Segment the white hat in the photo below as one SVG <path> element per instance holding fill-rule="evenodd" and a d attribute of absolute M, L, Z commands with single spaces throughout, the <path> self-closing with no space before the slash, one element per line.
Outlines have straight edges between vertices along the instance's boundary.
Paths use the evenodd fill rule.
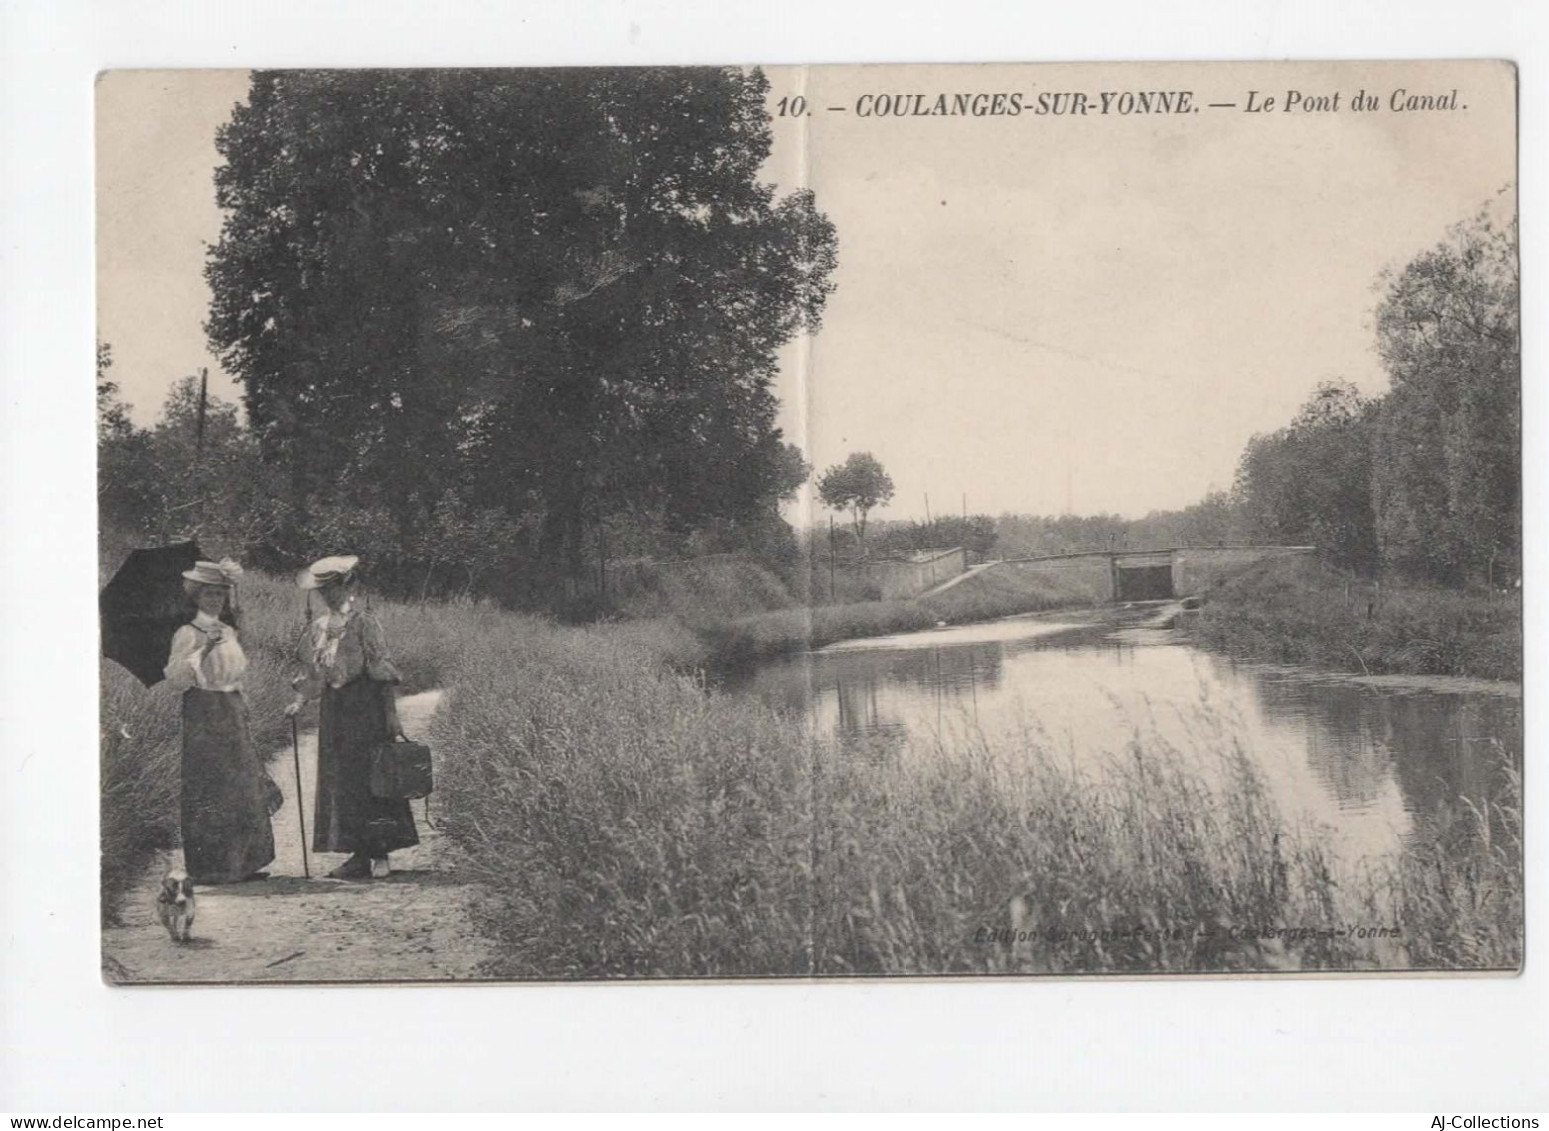
<path fill-rule="evenodd" d="M 330 583 L 348 578 L 359 562 L 358 556 L 350 555 L 341 555 L 322 558 L 297 574 L 297 587 L 306 590 L 315 589 Z"/>
<path fill-rule="evenodd" d="M 229 557 L 218 563 L 207 561 L 197 561 L 192 569 L 182 572 L 182 578 L 202 584 L 227 587 L 235 585 L 243 572 L 241 567 Z"/>

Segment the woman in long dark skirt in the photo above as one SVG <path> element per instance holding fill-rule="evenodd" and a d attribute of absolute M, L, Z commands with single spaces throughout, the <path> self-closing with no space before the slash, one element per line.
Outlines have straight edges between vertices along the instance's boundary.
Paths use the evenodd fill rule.
<path fill-rule="evenodd" d="M 342 879 L 381 878 L 390 874 L 389 853 L 419 843 L 408 800 L 376 798 L 370 791 L 369 780 L 372 749 L 402 734 L 397 718 L 394 687 L 401 679 L 389 653 L 379 620 L 358 606 L 358 557 L 341 556 L 319 560 L 297 577 L 300 588 L 319 590 L 328 611 L 310 623 L 299 648 L 304 674 L 297 682 L 298 698 L 286 710 L 293 715 L 311 698 L 321 698 L 318 737 L 318 774 L 313 833 L 314 851 L 351 853 L 329 876 Z"/>
<path fill-rule="evenodd" d="M 183 574 L 186 588 L 197 609 L 192 621 L 176 630 L 164 674 L 172 686 L 185 688 L 182 701 L 182 757 L 181 826 L 185 868 L 195 883 L 218 884 L 266 877 L 262 869 L 274 860 L 274 842 L 270 819 L 281 803 L 279 790 L 264 768 L 252 739 L 242 685 L 247 663 L 235 629 L 219 620 L 242 569 L 229 559 L 220 563 L 200 562 Z"/>

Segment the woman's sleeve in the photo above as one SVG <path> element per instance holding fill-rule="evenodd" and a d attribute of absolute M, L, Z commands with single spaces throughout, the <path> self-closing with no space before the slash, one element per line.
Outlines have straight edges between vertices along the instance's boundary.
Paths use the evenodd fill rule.
<path fill-rule="evenodd" d="M 174 689 L 184 690 L 201 684 L 201 666 L 204 656 L 202 648 L 203 635 L 190 625 L 184 625 L 177 630 L 172 641 L 169 659 L 164 671 L 165 678 Z"/>
<path fill-rule="evenodd" d="M 300 699 L 309 700 L 316 699 L 321 695 L 323 678 L 316 661 L 317 647 L 315 626 L 310 624 L 302 631 L 296 647 L 296 658 L 298 666 L 298 674 L 292 678 L 292 685 Z"/>
<path fill-rule="evenodd" d="M 362 640 L 367 673 L 371 679 L 395 683 L 401 682 L 401 676 L 391 657 L 380 622 L 373 615 L 363 614 L 362 619 Z"/>

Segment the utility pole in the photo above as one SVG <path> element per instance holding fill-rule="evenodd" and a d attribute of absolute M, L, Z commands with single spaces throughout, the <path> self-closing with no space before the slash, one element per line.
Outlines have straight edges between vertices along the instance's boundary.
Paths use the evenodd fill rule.
<path fill-rule="evenodd" d="M 836 600 L 835 565 L 835 521 L 833 515 L 830 515 L 830 532 L 829 547 L 830 569 L 830 600 L 833 604 Z"/>
<path fill-rule="evenodd" d="M 969 550 L 967 544 L 970 540 L 970 533 L 968 525 L 968 510 L 966 500 L 966 492 L 962 493 L 962 513 L 963 525 L 961 534 L 965 568 L 969 560 Z"/>
<path fill-rule="evenodd" d="M 196 471 L 202 462 L 202 452 L 204 440 L 207 397 L 207 367 L 201 367 L 200 374 L 200 388 L 196 422 L 196 452 L 195 465 Z"/>

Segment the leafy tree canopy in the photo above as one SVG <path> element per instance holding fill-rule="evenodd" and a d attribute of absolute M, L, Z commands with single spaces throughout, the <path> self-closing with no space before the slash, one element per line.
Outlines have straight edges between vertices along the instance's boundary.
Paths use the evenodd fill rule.
<path fill-rule="evenodd" d="M 207 331 L 227 370 L 237 375 L 266 457 L 286 464 L 297 504 L 349 478 L 363 505 L 382 506 L 403 522 L 453 491 L 471 513 L 498 506 L 514 516 L 541 512 L 545 552 L 578 570 L 583 525 L 626 510 L 661 512 L 681 532 L 772 507 L 789 488 L 791 461 L 774 422 L 777 349 L 796 332 L 817 327 L 837 257 L 834 230 L 805 190 L 780 197 L 757 177 L 770 149 L 763 74 L 735 69 L 259 72 L 218 138 L 217 198 L 227 217 L 207 269 L 214 297 Z"/>
<path fill-rule="evenodd" d="M 894 495 L 894 484 L 880 462 L 869 452 L 850 453 L 845 463 L 830 467 L 818 481 L 819 495 L 824 504 L 831 509 L 840 511 L 849 510 L 857 537 L 864 544 L 867 516 L 872 509 L 889 501 Z"/>
<path fill-rule="evenodd" d="M 1393 382 L 1377 421 L 1374 478 L 1375 502 L 1385 562 L 1405 572 L 1449 583 L 1520 567 L 1521 452 L 1518 239 L 1515 219 L 1499 225 L 1487 209 L 1449 231 L 1446 239 L 1382 280 L 1383 296 L 1376 312 L 1377 347 Z"/>
<path fill-rule="evenodd" d="M 1368 574 L 1377 567 L 1377 544 L 1371 492 L 1371 420 L 1374 407 L 1349 382 L 1325 382 L 1319 385 L 1289 426 L 1270 434 L 1252 437 L 1240 460 L 1237 487 L 1250 529 L 1256 538 L 1272 542 L 1315 545 L 1334 564 Z"/>

